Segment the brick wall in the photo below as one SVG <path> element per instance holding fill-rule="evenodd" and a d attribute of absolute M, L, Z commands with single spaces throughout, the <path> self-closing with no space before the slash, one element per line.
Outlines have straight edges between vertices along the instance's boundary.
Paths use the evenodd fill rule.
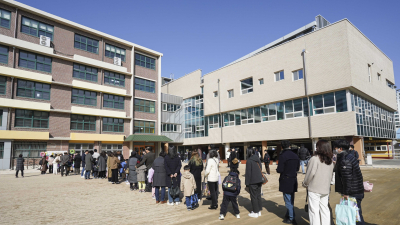
<path fill-rule="evenodd" d="M 67 110 L 71 110 L 71 87 L 52 84 L 51 87 L 51 98 L 50 96 L 51 102 L 51 109 L 58 109 Z"/>
<path fill-rule="evenodd" d="M 70 114 L 54 112 L 50 112 L 49 125 L 49 133 L 50 138 L 57 137 L 70 137 Z"/>
<path fill-rule="evenodd" d="M 5 35 L 10 37 L 14 37 L 15 27 L 15 8 L 9 6 L 4 4 L 0 3 L 0 8 L 11 12 L 11 17 L 10 28 L 8 28 L 0 27 L 0 34 Z"/>

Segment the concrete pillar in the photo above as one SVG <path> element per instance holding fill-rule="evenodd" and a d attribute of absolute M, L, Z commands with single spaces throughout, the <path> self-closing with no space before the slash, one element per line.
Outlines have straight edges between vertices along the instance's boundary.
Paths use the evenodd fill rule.
<path fill-rule="evenodd" d="M 262 160 L 264 158 L 265 150 L 269 149 L 268 148 L 267 145 L 267 141 L 262 141 L 262 150 L 261 154 L 262 156 Z"/>
<path fill-rule="evenodd" d="M 225 143 L 225 159 L 227 160 L 229 158 L 230 154 L 229 150 L 230 148 L 230 143 Z"/>
<path fill-rule="evenodd" d="M 164 152 L 167 153 L 168 153 L 169 144 L 167 143 L 165 143 L 164 146 Z"/>
<path fill-rule="evenodd" d="M 312 145 L 313 155 L 316 150 L 316 145 L 318 141 L 318 138 L 313 138 L 312 141 Z"/>
<path fill-rule="evenodd" d="M 358 152 L 359 155 L 360 165 L 365 165 L 364 155 L 363 154 L 363 138 L 359 137 L 353 137 L 353 140 L 354 150 Z"/>
<path fill-rule="evenodd" d="M 244 145 L 244 160 L 247 160 L 247 148 L 249 147 L 249 143 L 245 142 Z"/>

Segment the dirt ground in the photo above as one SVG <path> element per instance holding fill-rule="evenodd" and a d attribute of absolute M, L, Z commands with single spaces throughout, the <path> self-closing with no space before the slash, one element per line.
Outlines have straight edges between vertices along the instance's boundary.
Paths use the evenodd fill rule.
<path fill-rule="evenodd" d="M 269 182 L 263 186 L 263 209 L 261 217 L 254 219 L 247 216 L 251 208 L 250 195 L 243 190 L 238 198 L 241 214 L 241 219 L 236 219 L 233 215 L 233 210 L 231 206 L 228 207 L 228 213 L 224 221 L 218 221 L 219 210 L 208 210 L 211 201 L 206 200 L 201 202 L 201 206 L 193 211 L 187 211 L 186 206 L 182 204 L 178 206 L 156 205 L 150 193 L 140 193 L 129 190 L 129 186 L 124 183 L 117 185 L 110 184 L 105 180 L 90 180 L 86 181 L 78 176 L 63 177 L 51 174 L 41 175 L 39 171 L 32 171 L 23 178 L 16 179 L 12 174 L 0 174 L 0 224 L 129 224 L 139 223 L 146 224 L 251 224 L 255 223 L 276 224 L 281 224 L 286 211 L 282 195 L 278 190 L 278 180 L 279 174 L 275 173 L 276 166 L 271 166 L 271 174 L 268 178 Z M 366 193 L 362 205 L 363 214 L 367 224 L 400 224 L 400 211 L 398 207 L 400 202 L 400 169 L 384 169 L 362 168 L 364 180 L 374 183 L 373 193 Z M 305 189 L 300 186 L 295 198 L 295 211 L 298 224 L 308 224 L 308 214 L 304 212 L 305 198 Z M 330 204 L 334 210 L 335 205 L 339 202 L 340 195 L 334 192 L 334 186 L 331 186 L 332 193 L 330 197 Z M 221 164 L 220 170 L 223 177 L 227 175 L 226 164 Z M 244 165 L 240 166 L 242 184 L 244 182 Z M 299 184 L 304 179 L 304 175 L 298 174 Z M 222 201 L 222 193 L 218 199 L 219 205 Z"/>

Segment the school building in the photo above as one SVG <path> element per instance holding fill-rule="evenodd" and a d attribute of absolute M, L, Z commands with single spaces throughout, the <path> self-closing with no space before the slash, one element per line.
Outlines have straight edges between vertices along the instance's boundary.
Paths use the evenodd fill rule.
<path fill-rule="evenodd" d="M 28 160 L 38 158 L 43 154 L 70 151 L 81 152 L 85 150 L 122 151 L 127 158 L 131 149 L 141 150 L 150 145 L 158 152 L 161 148 L 161 141 L 170 141 L 162 135 L 158 121 L 161 116 L 160 106 L 161 82 L 161 53 L 59 17 L 13 0 L 1 0 L 0 5 L 0 169 L 12 168 L 14 158 L 21 154 Z"/>
<path fill-rule="evenodd" d="M 240 159 L 246 160 L 246 147 L 254 146 L 269 150 L 269 154 L 274 158 L 280 153 L 280 140 L 290 140 L 295 147 L 303 144 L 309 149 L 315 149 L 316 142 L 321 139 L 332 141 L 339 139 L 346 139 L 352 143 L 361 156 L 365 153 L 372 153 L 374 157 L 391 158 L 393 141 L 396 137 L 394 113 L 397 109 L 394 81 L 393 62 L 369 39 L 346 18 L 331 24 L 321 16 L 317 16 L 314 21 L 217 70 L 203 75 L 200 69 L 175 80 L 165 77 L 161 88 L 162 117 L 161 121 L 162 133 L 174 141 L 163 145 L 174 144 L 182 151 L 200 148 L 205 151 L 210 143 L 219 146 L 221 158 L 228 158 L 229 148 L 236 147 L 240 148 Z M 360 157 L 363 165 L 364 158 Z"/>

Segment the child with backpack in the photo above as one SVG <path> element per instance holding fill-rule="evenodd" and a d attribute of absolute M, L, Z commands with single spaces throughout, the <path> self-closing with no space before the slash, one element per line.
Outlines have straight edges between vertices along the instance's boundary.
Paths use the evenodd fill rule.
<path fill-rule="evenodd" d="M 138 168 L 136 169 L 137 175 L 137 180 L 139 184 L 139 193 L 144 193 L 145 191 L 146 186 L 145 182 L 146 178 L 145 173 L 146 169 L 147 169 L 145 165 L 144 164 L 142 165 Z"/>
<path fill-rule="evenodd" d="M 221 205 L 219 220 L 224 220 L 225 215 L 226 215 L 229 202 L 231 202 L 233 207 L 234 212 L 236 216 L 236 218 L 240 219 L 240 212 L 238 206 L 237 196 L 240 194 L 241 186 L 241 182 L 239 178 L 239 171 L 235 169 L 231 170 L 231 171 L 228 176 L 224 178 L 222 185 L 223 191 L 223 201 Z"/>
<path fill-rule="evenodd" d="M 186 204 L 188 211 L 193 210 L 198 207 L 198 201 L 197 194 L 195 194 L 196 184 L 194 177 L 192 173 L 190 173 L 190 167 L 191 166 L 188 165 L 184 166 L 184 171 L 182 175 L 181 184 L 180 188 L 186 198 Z"/>

